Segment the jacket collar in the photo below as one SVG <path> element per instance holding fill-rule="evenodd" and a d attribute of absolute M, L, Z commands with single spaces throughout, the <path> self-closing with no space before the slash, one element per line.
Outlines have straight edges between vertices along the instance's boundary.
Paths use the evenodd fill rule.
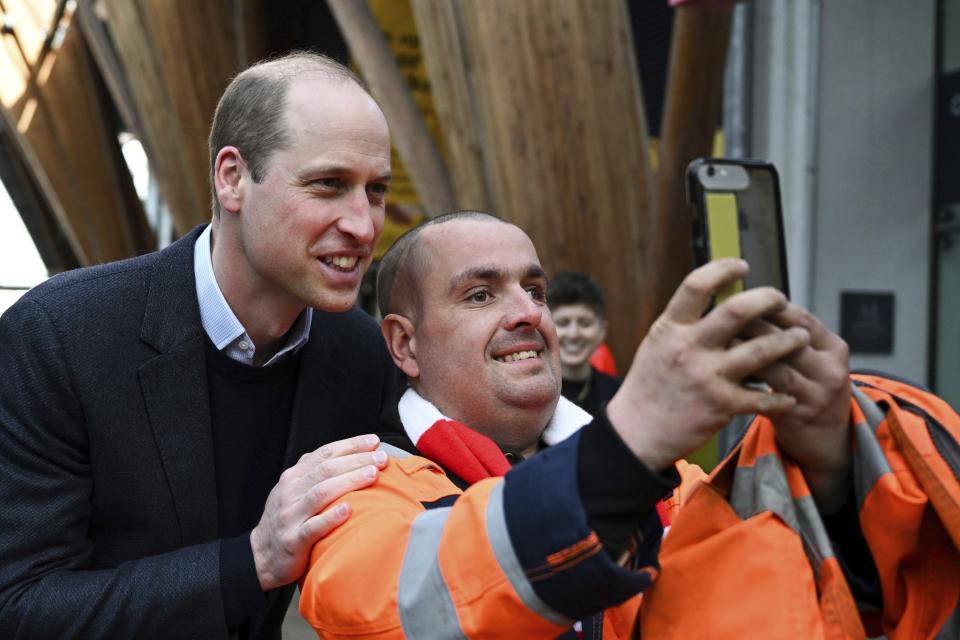
<path fill-rule="evenodd" d="M 422 397 L 413 388 L 408 388 L 398 402 L 398 411 L 401 424 L 406 434 L 415 445 L 426 430 L 439 420 L 453 421 L 443 414 L 430 402 Z M 541 440 L 548 446 L 552 446 L 572 435 L 581 428 L 592 421 L 592 416 L 578 406 L 561 396 L 554 414 L 541 436 Z"/>
<path fill-rule="evenodd" d="M 200 225 L 159 253 L 158 258 L 150 277 L 147 299 L 141 330 L 141 339 L 159 352 L 166 352 L 181 343 L 203 337 L 196 292 L 193 261 L 194 244 L 206 225 Z"/>
<path fill-rule="evenodd" d="M 510 468 L 510 463 L 501 449 L 493 440 L 461 423 L 444 416 L 435 406 L 411 388 L 405 392 L 398 405 L 398 413 L 404 432 L 423 456 L 437 463 L 451 474 L 461 479 L 468 485 L 488 477 L 503 476 Z M 549 446 L 564 439 L 593 419 L 580 408 L 561 397 L 557 410 L 541 437 L 542 441 Z"/>

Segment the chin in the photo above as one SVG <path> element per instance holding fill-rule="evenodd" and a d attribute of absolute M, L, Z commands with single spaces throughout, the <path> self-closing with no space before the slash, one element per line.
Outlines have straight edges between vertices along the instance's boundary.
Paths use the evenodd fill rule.
<path fill-rule="evenodd" d="M 527 411 L 542 411 L 553 412 L 559 399 L 559 387 L 555 384 L 545 385 L 542 389 L 530 390 L 522 394 L 518 394 L 509 400 L 509 404 L 515 408 Z"/>
<path fill-rule="evenodd" d="M 338 313 L 346 312 L 356 303 L 358 291 L 355 291 L 350 294 L 332 294 L 327 292 L 313 297 L 310 303 L 311 306 L 325 312 Z"/>

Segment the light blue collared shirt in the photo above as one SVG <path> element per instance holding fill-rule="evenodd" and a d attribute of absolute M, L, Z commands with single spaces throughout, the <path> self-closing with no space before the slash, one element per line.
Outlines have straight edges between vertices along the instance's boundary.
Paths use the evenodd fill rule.
<path fill-rule="evenodd" d="M 228 304 L 217 282 L 212 264 L 211 253 L 212 226 L 207 226 L 196 241 L 194 253 L 194 264 L 196 288 L 202 325 L 206 333 L 217 349 L 232 359 L 253 367 L 256 346 Z M 285 346 L 262 366 L 267 366 L 278 361 L 286 354 L 296 352 L 308 341 L 312 320 L 312 308 L 308 307 L 300 315 L 289 332 Z"/>

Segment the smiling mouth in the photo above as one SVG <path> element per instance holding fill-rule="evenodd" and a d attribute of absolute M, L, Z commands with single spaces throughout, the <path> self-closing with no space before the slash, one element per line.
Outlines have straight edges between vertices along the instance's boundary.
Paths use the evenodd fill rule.
<path fill-rule="evenodd" d="M 354 270 L 360 258 L 356 256 L 330 256 L 321 258 L 321 261 L 326 265 L 343 272 L 349 272 Z"/>
<path fill-rule="evenodd" d="M 498 356 L 494 358 L 499 362 L 506 363 L 529 359 L 540 358 L 543 352 L 532 350 L 526 350 L 502 356 Z"/>

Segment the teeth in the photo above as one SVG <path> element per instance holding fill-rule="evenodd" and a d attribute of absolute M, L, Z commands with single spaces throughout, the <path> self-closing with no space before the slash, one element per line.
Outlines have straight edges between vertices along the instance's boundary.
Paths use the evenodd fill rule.
<path fill-rule="evenodd" d="M 528 350 L 526 351 L 522 351 L 504 356 L 498 357 L 495 360 L 502 362 L 511 362 L 533 358 L 539 358 L 539 352 L 532 350 Z"/>
<path fill-rule="evenodd" d="M 323 257 L 323 263 L 336 267 L 340 269 L 351 270 L 357 263 L 359 259 L 357 256 L 335 256 L 331 257 Z"/>

